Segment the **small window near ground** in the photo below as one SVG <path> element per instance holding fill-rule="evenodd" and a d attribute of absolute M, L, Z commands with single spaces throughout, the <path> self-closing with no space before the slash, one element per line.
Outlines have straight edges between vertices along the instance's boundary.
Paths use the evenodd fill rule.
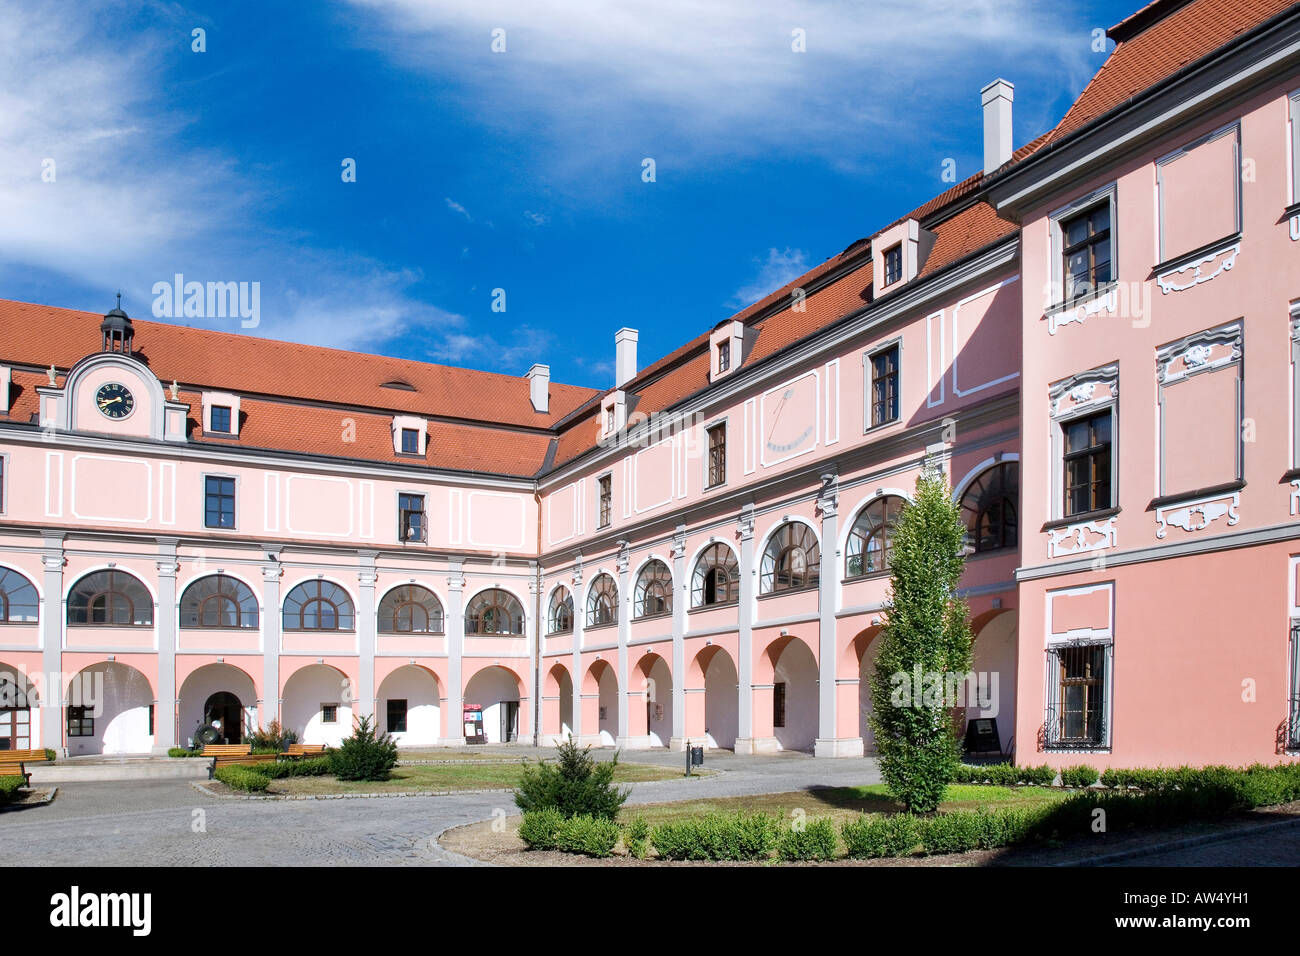
<path fill-rule="evenodd" d="M 786 705 L 786 682 L 776 682 L 773 689 L 773 729 L 781 729 L 785 727 Z"/>
<path fill-rule="evenodd" d="M 403 733 L 407 731 L 407 717 L 408 701 L 404 699 L 389 699 L 387 703 L 387 733 Z"/>
<path fill-rule="evenodd" d="M 322 723 L 331 724 L 337 723 L 337 717 L 338 705 L 335 703 L 323 703 L 320 708 Z"/>

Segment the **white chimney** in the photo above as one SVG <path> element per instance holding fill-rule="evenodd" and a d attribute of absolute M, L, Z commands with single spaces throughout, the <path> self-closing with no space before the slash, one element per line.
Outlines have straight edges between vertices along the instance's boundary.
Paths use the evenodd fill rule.
<path fill-rule="evenodd" d="M 529 381 L 531 402 L 535 411 L 542 413 L 549 413 L 549 395 L 550 373 L 549 366 L 542 364 L 533 364 L 526 376 Z"/>
<path fill-rule="evenodd" d="M 997 79 L 981 90 L 983 113 L 984 175 L 989 175 L 1010 160 L 1013 152 L 1012 139 L 1012 108 L 1014 97 L 1014 85 L 1004 79 Z"/>
<path fill-rule="evenodd" d="M 616 346 L 616 374 L 615 383 L 616 387 L 621 387 L 634 378 L 637 372 L 637 351 L 638 333 L 636 329 L 622 328 L 616 332 L 615 338 Z"/>

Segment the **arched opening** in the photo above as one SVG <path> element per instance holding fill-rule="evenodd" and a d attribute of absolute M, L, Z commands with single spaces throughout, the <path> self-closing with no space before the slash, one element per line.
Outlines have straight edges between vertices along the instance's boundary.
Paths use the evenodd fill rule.
<path fill-rule="evenodd" d="M 0 662 L 0 751 L 30 749 L 39 745 L 40 736 L 39 731 L 40 702 L 35 686 L 18 668 Z"/>
<path fill-rule="evenodd" d="M 647 563 L 638 576 L 634 591 L 633 618 L 638 619 L 671 614 L 673 591 L 671 572 L 663 561 L 656 559 Z"/>
<path fill-rule="evenodd" d="M 1013 460 L 998 463 L 978 475 L 965 490 L 960 500 L 962 517 L 967 529 L 966 547 L 973 553 L 984 553 L 1018 546 L 1018 504 L 1019 462 Z"/>
<path fill-rule="evenodd" d="M 614 668 L 603 660 L 597 660 L 590 667 L 584 680 L 583 694 L 584 700 L 584 735 L 595 732 L 598 746 L 614 746 L 620 734 L 618 698 L 619 688 Z M 593 705 L 590 713 L 585 709 L 589 700 Z"/>
<path fill-rule="evenodd" d="M 1013 610 L 998 610 L 977 616 L 971 623 L 975 635 L 972 658 L 975 682 L 966 681 L 965 720 L 991 717 L 996 719 L 999 743 L 1003 753 L 1010 753 L 1014 747 L 1016 706 L 1018 646 L 1018 613 Z M 958 729 L 964 734 L 965 725 Z"/>
<path fill-rule="evenodd" d="M 0 623 L 13 624 L 34 624 L 38 622 L 39 606 L 39 596 L 33 584 L 19 572 L 0 566 Z"/>
<path fill-rule="evenodd" d="M 183 680 L 179 694 L 179 742 L 186 746 L 193 746 L 197 730 L 214 719 L 221 720 L 220 735 L 225 743 L 243 743 L 247 733 L 257 728 L 256 702 L 258 695 L 252 678 L 238 667 L 224 663 L 211 663 L 197 668 Z"/>
<path fill-rule="evenodd" d="M 379 604 L 377 628 L 379 633 L 390 634 L 428 634 L 439 635 L 444 633 L 444 612 L 441 602 L 434 592 L 422 586 L 407 584 L 392 589 L 385 594 Z"/>
<path fill-rule="evenodd" d="M 348 592 L 339 585 L 325 579 L 315 579 L 298 584 L 287 593 L 283 607 L 283 628 L 287 631 L 350 631 L 354 629 L 355 616 L 354 605 Z"/>
<path fill-rule="evenodd" d="M 705 549 L 696 561 L 692 577 L 691 606 L 697 608 L 734 603 L 739 600 L 739 564 L 734 550 L 724 543 L 716 542 Z"/>
<path fill-rule="evenodd" d="M 480 670 L 471 677 L 465 688 L 464 700 L 466 705 L 475 705 L 481 708 L 485 736 L 488 743 L 509 743 L 519 740 L 522 684 L 518 676 L 511 670 L 499 665 L 493 665 Z"/>
<path fill-rule="evenodd" d="M 555 743 L 565 742 L 573 733 L 573 685 L 567 668 L 560 664 L 555 664 L 547 673 L 544 688 L 544 706 L 542 718 L 542 732 L 551 737 Z"/>
<path fill-rule="evenodd" d="M 618 618 L 618 594 L 617 585 L 610 574 L 600 574 L 592 581 L 587 598 L 586 626 L 591 628 L 614 624 Z"/>
<path fill-rule="evenodd" d="M 115 570 L 104 570 L 89 573 L 77 581 L 70 590 L 67 599 L 67 624 L 73 626 L 146 627 L 153 625 L 153 599 L 147 588 L 136 578 L 127 572 Z"/>
<path fill-rule="evenodd" d="M 377 722 L 380 731 L 390 733 L 399 747 L 429 746 L 436 745 L 441 737 L 440 685 L 435 675 L 424 667 L 408 664 L 397 668 L 382 681 L 378 689 Z"/>
<path fill-rule="evenodd" d="M 895 526 L 907 501 L 899 495 L 884 495 L 868 503 L 859 513 L 852 526 L 847 540 L 844 575 L 848 579 L 883 574 L 889 571 L 892 558 L 892 539 Z"/>
<path fill-rule="evenodd" d="M 820 565 L 820 548 L 816 536 L 810 527 L 802 522 L 790 521 L 777 528 L 765 546 L 760 568 L 760 593 L 764 594 L 816 587 L 819 583 Z"/>
<path fill-rule="evenodd" d="M 90 665 L 73 677 L 68 686 L 65 711 L 67 748 L 71 756 L 90 754 L 149 754 L 154 744 L 155 693 L 149 680 L 143 673 L 123 663 L 106 661 Z"/>
<path fill-rule="evenodd" d="M 818 733 L 818 670 L 815 658 L 808 646 L 799 638 L 790 638 L 780 647 L 769 648 L 769 656 L 774 650 L 778 652 L 774 663 L 772 724 L 774 736 L 781 750 L 812 751 Z"/>
<path fill-rule="evenodd" d="M 644 738 L 650 747 L 669 747 L 674 731 L 672 704 L 672 675 L 667 662 L 661 655 L 647 654 L 637 664 L 635 673 L 641 684 L 640 699 L 633 703 L 640 709 L 629 718 L 632 724 L 631 736 Z"/>
<path fill-rule="evenodd" d="M 855 638 L 851 650 L 857 662 L 859 731 L 863 741 L 863 754 L 869 756 L 878 753 L 870 721 L 872 710 L 872 697 L 871 684 L 882 644 L 880 637 L 883 629 L 877 625 L 864 630 Z"/>
<path fill-rule="evenodd" d="M 572 632 L 574 625 L 574 607 L 572 595 L 568 588 L 561 585 L 555 588 L 551 596 L 548 609 L 548 634 L 560 634 Z"/>
<path fill-rule="evenodd" d="M 180 627 L 211 629 L 257 629 L 259 622 L 258 598 L 247 585 L 235 578 L 221 574 L 200 577 L 186 587 L 180 602 Z"/>
<path fill-rule="evenodd" d="M 295 671 L 288 679 L 283 689 L 282 725 L 294 731 L 301 743 L 337 746 L 352 733 L 353 725 L 352 690 L 350 681 L 346 674 L 334 667 L 322 664 L 312 664 Z"/>
<path fill-rule="evenodd" d="M 705 647 L 697 656 L 695 665 L 703 678 L 705 745 L 711 748 L 734 750 L 738 731 L 738 674 L 733 658 L 725 649 L 717 646 Z M 689 698 L 686 705 L 691 706 Z"/>
<path fill-rule="evenodd" d="M 479 592 L 468 603 L 465 616 L 465 634 L 482 635 L 522 635 L 524 631 L 524 610 L 518 599 L 505 590 L 495 588 Z"/>

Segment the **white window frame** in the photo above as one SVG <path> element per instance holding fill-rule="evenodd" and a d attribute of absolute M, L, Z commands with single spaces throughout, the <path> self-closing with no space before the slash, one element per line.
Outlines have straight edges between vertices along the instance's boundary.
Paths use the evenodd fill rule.
<path fill-rule="evenodd" d="M 427 491 L 404 488 L 397 488 L 395 492 L 394 503 L 397 522 L 397 531 L 396 540 L 402 544 L 422 543 L 427 544 L 429 540 L 429 522 L 428 495 Z M 402 516 L 401 497 L 404 495 L 417 496 L 421 498 L 423 506 L 421 513 L 424 517 L 424 538 L 407 539 L 402 536 L 401 520 Z"/>
<path fill-rule="evenodd" d="M 221 533 L 233 533 L 240 530 L 240 519 L 242 495 L 242 483 L 240 475 L 224 472 L 201 472 L 200 476 L 201 488 L 201 516 L 200 527 L 205 531 L 213 531 Z M 231 528 L 208 526 L 206 521 L 207 483 L 208 478 L 225 479 L 234 480 L 234 524 Z"/>
<path fill-rule="evenodd" d="M 1300 90 L 1296 90 L 1288 96 L 1288 116 L 1289 134 L 1287 138 L 1289 150 L 1289 205 L 1293 206 L 1300 202 L 1300 152 Z"/>
<path fill-rule="evenodd" d="M 708 422 L 703 427 L 703 449 L 702 487 L 705 492 L 724 487 L 728 484 L 728 473 L 730 462 L 730 448 L 729 419 L 726 415 Z M 722 481 L 715 484 L 710 484 L 710 451 L 709 438 L 711 431 L 719 426 L 723 428 L 724 442 L 724 453 L 726 460 Z"/>
<path fill-rule="evenodd" d="M 1053 384 L 1049 389 L 1049 411 L 1052 424 L 1051 447 L 1052 521 L 1087 520 L 1086 515 L 1098 513 L 1094 511 L 1067 516 L 1065 512 L 1064 469 L 1064 432 L 1067 425 L 1081 418 L 1090 417 L 1102 411 L 1109 411 L 1111 419 L 1111 505 L 1101 512 L 1115 510 L 1119 504 L 1119 440 L 1118 389 L 1119 367 L 1117 362 L 1085 371 Z M 1110 393 L 1106 398 L 1075 403 L 1067 411 L 1059 412 L 1058 405 L 1074 388 L 1091 383 L 1108 385 Z"/>
<path fill-rule="evenodd" d="M 903 337 L 900 335 L 880 343 L 863 352 L 864 390 L 863 394 L 864 426 L 863 435 L 868 433 L 900 424 L 903 419 L 904 402 L 903 397 L 904 378 L 903 371 Z M 878 355 L 897 347 L 897 383 L 896 394 L 898 406 L 898 415 L 893 419 L 886 422 L 877 423 L 873 421 L 872 400 L 873 375 L 872 360 Z"/>
<path fill-rule="evenodd" d="M 1225 325 L 1195 333 L 1161 347 L 1157 351 L 1158 465 L 1157 485 L 1159 496 L 1189 494 L 1197 489 L 1169 489 L 1166 484 L 1166 437 L 1165 392 L 1192 378 L 1236 367 L 1237 376 L 1235 417 L 1236 427 L 1234 481 L 1242 481 L 1244 476 L 1244 445 L 1241 426 L 1244 414 L 1243 318 Z M 1188 370 L 1174 378 L 1168 377 L 1168 367 L 1179 360 L 1193 347 L 1200 345 L 1229 344 L 1235 347 L 1229 358 Z M 1112 438 L 1112 462 L 1114 459 L 1114 442 Z"/>
<path fill-rule="evenodd" d="M 615 515 L 614 500 L 613 469 L 597 474 L 595 481 L 596 496 L 594 522 L 595 530 L 600 531 L 612 527 Z M 601 524 L 601 483 L 606 477 L 609 481 L 610 497 L 609 520 Z"/>
<path fill-rule="evenodd" d="M 1050 249 L 1048 282 L 1051 293 L 1051 300 L 1046 311 L 1053 312 L 1075 307 L 1084 302 L 1096 298 L 1119 283 L 1119 262 L 1117 208 L 1117 184 L 1112 182 L 1076 199 L 1049 214 L 1049 227 Z M 1068 302 L 1065 297 L 1063 258 L 1065 245 L 1063 227 L 1064 222 L 1103 202 L 1109 203 L 1111 256 L 1111 280 L 1105 285 L 1094 289 L 1090 295 Z"/>
<path fill-rule="evenodd" d="M 1157 231 L 1158 267 L 1169 261 L 1165 245 L 1165 204 L 1163 168 L 1195 149 L 1228 135 L 1234 135 L 1234 193 L 1235 227 L 1233 233 L 1211 240 L 1210 245 L 1217 246 L 1241 234 L 1243 227 L 1243 196 L 1241 166 L 1242 159 L 1241 125 L 1239 120 L 1223 126 L 1186 144 L 1156 160 L 1157 204 Z M 1190 249 L 1178 254 L 1172 261 L 1197 253 L 1199 249 Z M 1114 222 L 1112 218 L 1112 237 L 1114 234 Z"/>

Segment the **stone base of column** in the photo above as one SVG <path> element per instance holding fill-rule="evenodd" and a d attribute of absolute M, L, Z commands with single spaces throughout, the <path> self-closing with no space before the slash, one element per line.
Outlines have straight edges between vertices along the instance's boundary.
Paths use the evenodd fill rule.
<path fill-rule="evenodd" d="M 674 736 L 670 738 L 668 749 L 672 751 L 683 752 L 686 750 L 688 745 L 695 747 L 703 746 L 707 749 L 709 745 L 704 737 L 698 737 L 690 738 Z"/>
<path fill-rule="evenodd" d="M 171 750 L 173 745 L 160 744 L 152 746 L 151 750 L 151 754 L 155 756 L 167 756 L 169 748 Z"/>
<path fill-rule="evenodd" d="M 539 736 L 537 745 L 543 747 L 557 747 L 566 742 L 568 739 L 568 734 L 544 733 Z"/>
<path fill-rule="evenodd" d="M 462 747 L 467 746 L 466 739 L 462 736 L 460 737 L 442 738 L 438 738 L 436 745 L 440 747 Z"/>
<path fill-rule="evenodd" d="M 737 737 L 734 753 L 738 755 L 752 755 L 776 753 L 780 751 L 779 743 L 775 737 L 751 737 L 747 738 Z"/>
<path fill-rule="evenodd" d="M 863 741 L 861 737 L 851 738 L 819 738 L 815 741 L 814 752 L 815 757 L 839 758 L 844 757 L 862 757 L 864 753 Z"/>
<path fill-rule="evenodd" d="M 586 747 L 599 748 L 609 746 L 609 744 L 604 742 L 600 734 L 592 734 L 590 735 L 580 735 L 574 737 L 574 743 L 580 747 Z"/>
<path fill-rule="evenodd" d="M 622 750 L 637 750 L 658 749 L 656 745 L 652 743 L 651 739 L 648 734 L 643 736 L 621 736 L 616 738 L 615 747 Z"/>

